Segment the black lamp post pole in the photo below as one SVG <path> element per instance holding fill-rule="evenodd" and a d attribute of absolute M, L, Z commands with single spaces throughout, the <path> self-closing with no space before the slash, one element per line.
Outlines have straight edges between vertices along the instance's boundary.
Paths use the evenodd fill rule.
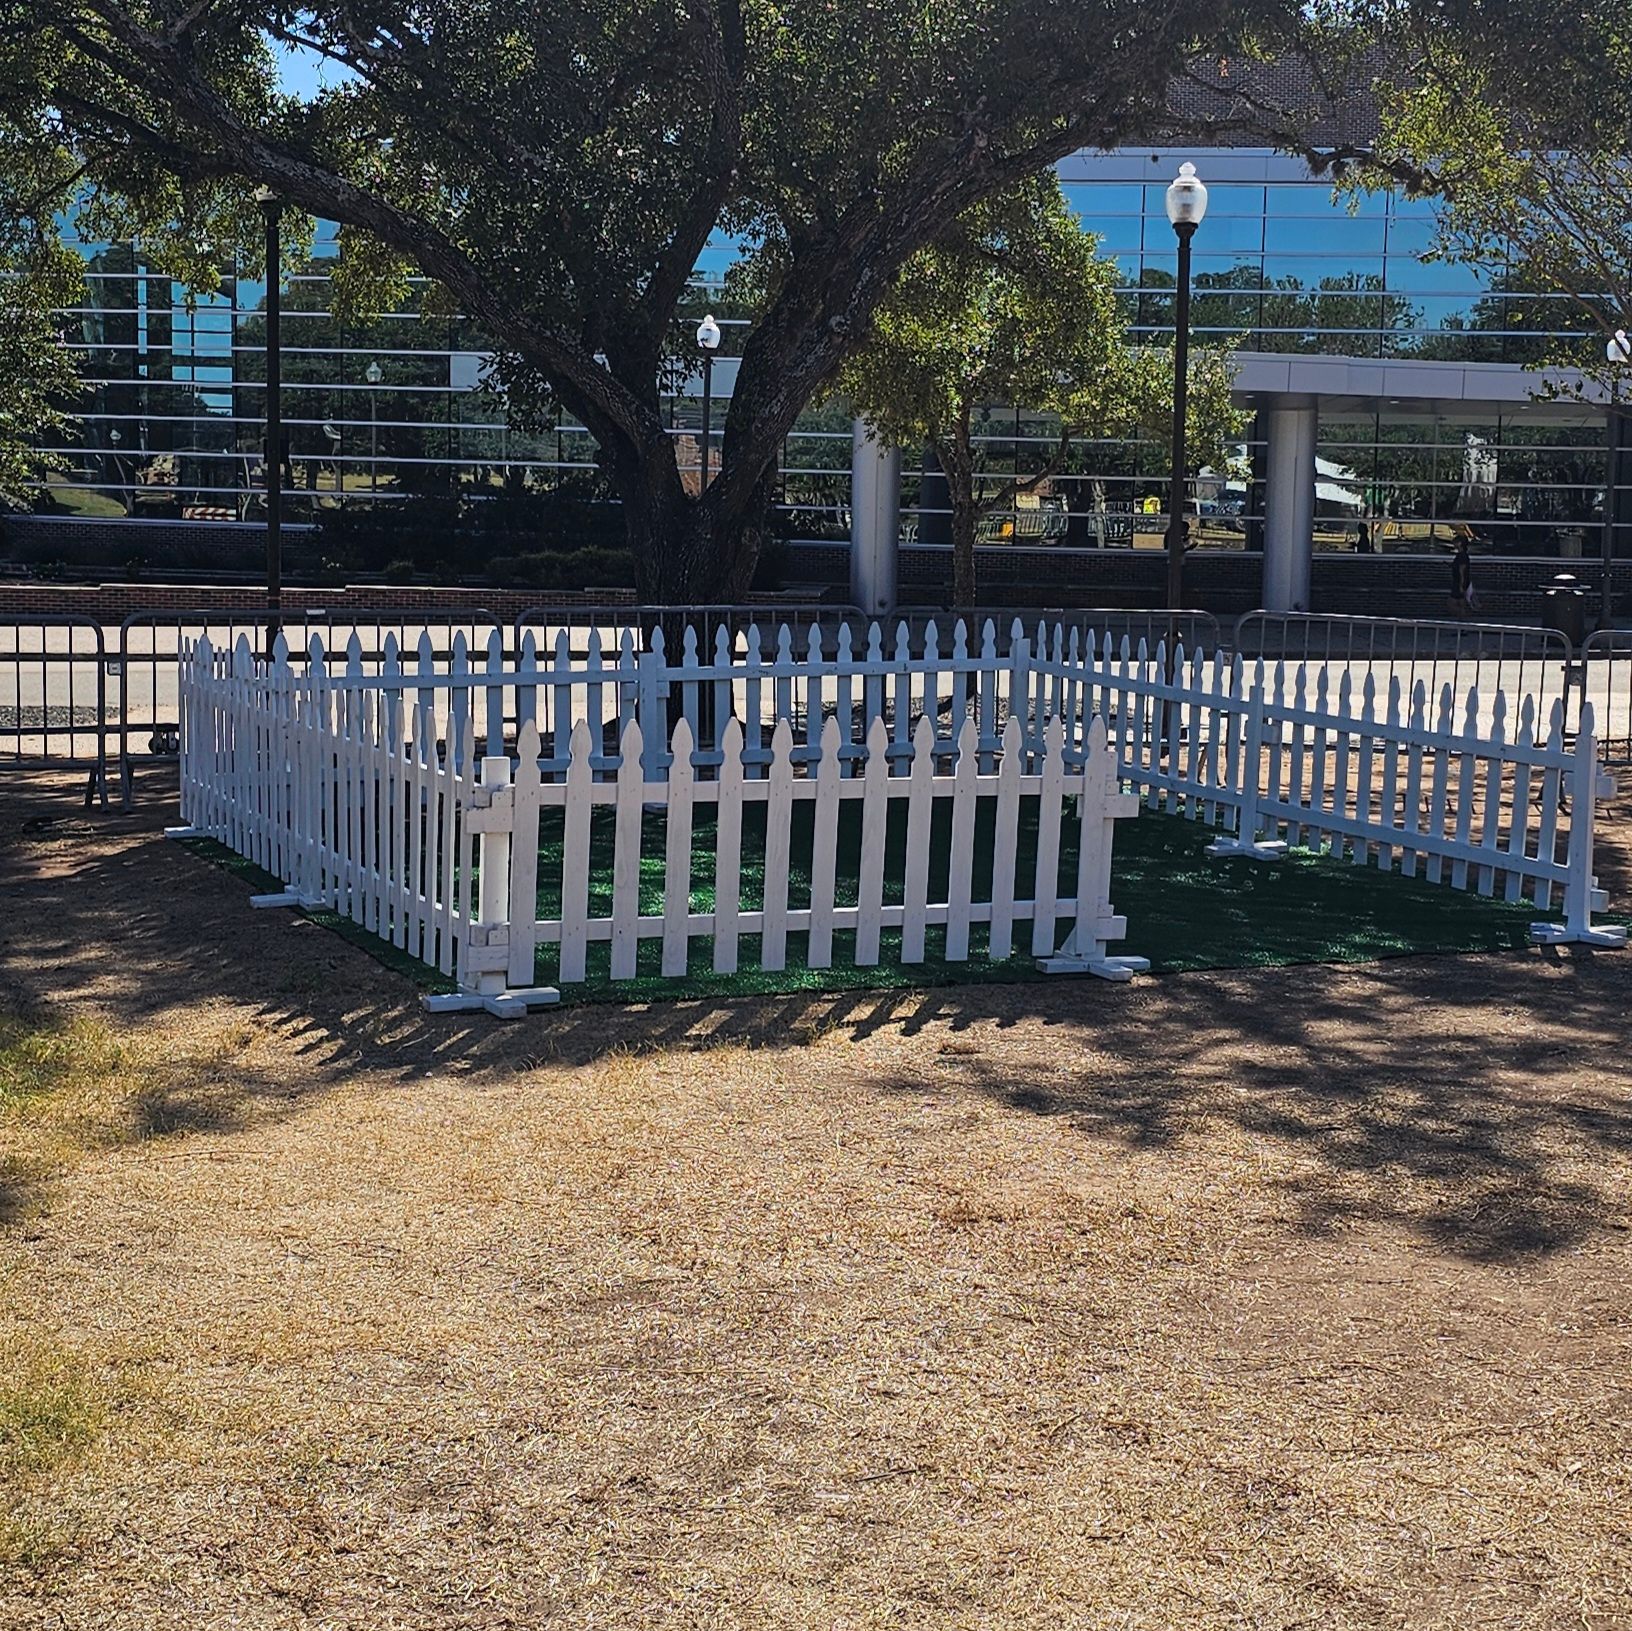
<path fill-rule="evenodd" d="M 711 384 L 713 351 L 705 348 L 702 357 L 703 383 L 701 429 L 701 469 L 699 489 L 699 497 L 706 489 L 709 478 L 709 461 L 711 418 Z"/>
<path fill-rule="evenodd" d="M 266 228 L 266 378 L 265 455 L 267 523 L 266 590 L 267 614 L 267 653 L 269 661 L 281 627 L 281 546 L 283 447 L 281 415 L 281 200 L 263 199 Z"/>
<path fill-rule="evenodd" d="M 1191 243 L 1197 224 L 1184 221 L 1173 223 L 1178 242 L 1178 268 L 1175 315 L 1175 369 L 1171 456 L 1170 516 L 1167 540 L 1167 604 L 1171 614 L 1182 608 L 1185 547 L 1185 513 L 1187 482 L 1186 433 L 1190 315 Z M 1169 658 L 1175 649 L 1177 617 L 1170 614 L 1168 640 Z"/>
<path fill-rule="evenodd" d="M 1632 446 L 1632 408 L 1612 400 L 1606 416 L 1606 460 L 1603 508 L 1601 592 L 1598 626 L 1606 629 L 1613 625 L 1613 576 L 1616 551 L 1616 537 L 1621 488 L 1618 479 L 1624 464 L 1629 462 L 1625 449 Z"/>

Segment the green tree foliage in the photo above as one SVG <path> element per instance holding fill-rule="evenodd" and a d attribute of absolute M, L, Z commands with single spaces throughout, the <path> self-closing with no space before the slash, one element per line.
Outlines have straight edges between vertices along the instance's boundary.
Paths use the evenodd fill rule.
<path fill-rule="evenodd" d="M 273 187 L 291 206 L 297 256 L 301 215 L 340 222 L 339 295 L 365 305 L 410 269 L 431 278 L 502 354 L 504 381 L 516 406 L 557 403 L 589 427 L 622 505 L 648 594 L 709 599 L 738 592 L 751 571 L 779 447 L 803 406 L 831 380 L 903 264 L 967 209 L 1080 146 L 1108 146 L 1163 130 L 1168 93 L 1196 59 L 1241 61 L 1315 31 L 1347 50 L 1374 5 L 1341 5 L 1325 18 L 1290 0 L 967 0 L 929 7 L 892 0 L 0 0 L 0 162 L 13 193 L 9 228 L 42 243 L 75 194 L 96 236 L 141 238 L 147 262 L 208 290 L 225 255 L 257 242 L 256 186 Z M 766 297 L 741 343 L 741 370 L 723 426 L 720 474 L 700 495 L 686 490 L 662 412 L 661 385 L 700 250 L 722 228 L 763 255 Z M 333 62 L 332 87 L 304 101 L 279 93 L 275 50 L 296 44 Z M 43 182 L 29 204 L 17 179 L 32 172 Z"/>
<path fill-rule="evenodd" d="M 49 209 L 58 191 L 53 167 L 0 133 L 0 502 L 21 505 L 28 502 L 30 483 L 57 461 L 31 452 L 32 445 L 65 430 L 68 408 L 79 389 L 74 356 L 64 345 L 64 332 L 56 311 L 77 301 L 82 269 L 79 258 L 62 246 L 51 229 L 41 229 L 40 212 Z"/>
<path fill-rule="evenodd" d="M 951 500 L 955 604 L 971 607 L 976 601 L 975 544 L 980 519 L 1062 472 L 1075 438 L 1170 437 L 1174 361 L 1171 350 L 1132 347 L 1117 296 L 1116 264 L 1097 255 L 1097 239 L 1082 230 L 1051 175 L 1030 180 L 968 211 L 940 241 L 910 259 L 875 316 L 870 336 L 841 373 L 841 388 L 886 442 L 907 447 L 933 446 L 946 476 Z M 1223 463 L 1246 418 L 1229 404 L 1230 368 L 1222 349 L 1203 347 L 1192 352 L 1187 436 L 1194 467 Z M 990 404 L 1021 404 L 1057 426 L 1056 440 L 1029 469 L 996 470 L 979 436 L 981 411 Z"/>
<path fill-rule="evenodd" d="M 1632 323 L 1632 7 L 1601 0 L 1565 7 L 1527 0 L 1490 34 L 1453 31 L 1414 13 L 1400 43 L 1410 71 L 1382 84 L 1384 138 L 1350 181 L 1371 187 L 1406 177 L 1420 189 L 1444 196 L 1436 255 L 1488 269 L 1496 286 L 1533 297 L 1539 292 L 1568 295 L 1576 308 L 1574 324 L 1598 336 L 1590 344 L 1567 340 L 1537 343 L 1526 358 L 1534 364 L 1576 366 L 1620 400 L 1632 400 L 1628 370 L 1606 364 L 1604 340 Z M 1515 326 L 1558 329 L 1566 325 L 1533 298 L 1509 316 Z"/>

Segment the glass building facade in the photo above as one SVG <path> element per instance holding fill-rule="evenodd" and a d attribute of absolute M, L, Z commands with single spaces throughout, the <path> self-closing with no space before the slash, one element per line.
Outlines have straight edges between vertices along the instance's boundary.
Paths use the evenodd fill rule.
<path fill-rule="evenodd" d="M 1059 167 L 1069 201 L 1119 266 L 1126 312 L 1138 336 L 1170 341 L 1177 253 L 1164 208 L 1165 187 L 1181 158 L 1194 158 L 1211 193 L 1206 218 L 1194 242 L 1194 332 L 1238 351 L 1519 366 L 1588 327 L 1569 299 L 1431 259 L 1433 205 L 1389 194 L 1342 201 L 1293 160 L 1262 152 L 1124 152 L 1077 156 Z M 616 511 L 598 476 L 591 439 L 569 422 L 543 433 L 510 428 L 499 397 L 483 386 L 489 346 L 464 319 L 423 312 L 417 285 L 397 310 L 361 324 L 331 312 L 325 266 L 335 253 L 333 229 L 321 228 L 311 257 L 285 289 L 283 341 L 286 517 L 294 523 L 419 497 L 513 493 L 577 497 L 616 534 Z M 265 285 L 227 270 L 220 292 L 193 299 L 127 245 L 85 244 L 86 302 L 64 318 L 88 382 L 78 430 L 55 449 L 66 464 L 41 491 L 41 510 L 110 519 L 257 520 L 264 516 Z M 1381 398 L 1322 405 L 1316 473 L 1316 549 L 1425 552 L 1466 533 L 1488 550 L 1535 556 L 1593 554 L 1605 498 L 1605 428 L 1602 410 L 1551 404 L 1433 408 Z M 1166 492 L 1166 448 L 1084 438 L 1061 473 L 985 529 L 987 540 L 1097 548 L 1159 547 Z M 790 538 L 843 539 L 849 532 L 850 416 L 842 402 L 813 406 L 783 449 L 781 528 Z M 1263 437 L 1252 430 L 1228 471 L 1204 474 L 1191 498 L 1202 547 L 1251 551 L 1261 543 Z M 984 414 L 983 449 L 993 473 L 1035 471 L 1058 432 L 1022 407 L 995 404 Z M 946 525 L 935 474 L 910 459 L 903 520 L 907 537 L 937 542 Z M 683 464 L 698 469 L 699 402 L 684 389 L 668 405 Z M 733 256 L 730 243 L 712 245 L 697 272 L 704 290 L 717 287 Z M 729 301 L 719 299 L 732 350 Z"/>

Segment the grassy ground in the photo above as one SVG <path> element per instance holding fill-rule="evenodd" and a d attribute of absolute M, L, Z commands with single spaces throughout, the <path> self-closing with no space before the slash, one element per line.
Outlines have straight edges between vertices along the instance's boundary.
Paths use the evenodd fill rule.
<path fill-rule="evenodd" d="M 87 816 L 64 785 L 59 804 L 0 790 L 1 1151 L 12 1158 L 0 1247 L 0 1626 L 488 1631 L 538 1627 L 1293 1628 L 1606 1630 L 1631 1624 L 1632 1072 L 1625 1046 L 1632 957 L 1539 951 L 1175 974 L 1125 987 L 1063 982 L 583 1007 L 513 1025 L 425 1018 L 406 983 L 304 919 L 246 910 L 243 883 L 154 838 L 160 815 Z"/>
<path fill-rule="evenodd" d="M 1529 903 L 1508 903 L 1295 849 L 1279 864 L 1206 858 L 1209 831 L 1195 822 L 1148 811 L 1117 825 L 1111 900 L 1129 924 L 1128 937 L 1110 950 L 1146 957 L 1156 973 L 1322 962 L 1353 962 L 1414 953 L 1491 951 L 1524 947 L 1538 911 Z M 1010 959 L 989 959 L 984 925 L 973 926 L 969 960 L 947 961 L 942 929 L 929 928 L 923 964 L 901 964 L 899 931 L 884 931 L 878 966 L 854 966 L 854 934 L 835 933 L 832 968 L 807 968 L 803 933 L 790 933 L 785 970 L 761 972 L 758 935 L 741 937 L 738 974 L 714 974 L 712 938 L 694 938 L 685 979 L 662 977 L 660 942 L 643 941 L 635 980 L 612 982 L 608 942 L 590 944 L 585 982 L 561 987 L 564 1002 L 605 1002 L 1037 980 L 1028 924 L 1021 924 Z M 665 889 L 665 826 L 662 812 L 648 812 L 643 825 L 639 904 L 643 916 L 661 916 Z M 563 860 L 562 812 L 545 810 L 540 849 L 538 916 L 558 917 Z M 613 814 L 599 809 L 591 831 L 590 914 L 608 917 L 612 906 Z M 855 905 L 859 879 L 860 813 L 853 805 L 842 810 L 836 865 L 836 904 Z M 709 912 L 714 904 L 712 817 L 699 817 L 694 827 L 689 898 L 692 911 Z M 743 835 L 741 905 L 753 911 L 763 903 L 763 808 L 751 806 Z M 330 912 L 315 918 L 434 990 L 448 986 L 406 956 Z M 795 806 L 789 906 L 809 905 L 812 810 Z M 884 901 L 900 903 L 905 869 L 905 811 L 897 808 L 887 833 Z M 929 898 L 946 899 L 951 813 L 942 805 L 932 832 Z M 187 846 L 264 891 L 282 884 L 210 841 Z M 1035 867 L 1036 801 L 1022 811 L 1018 852 L 1019 893 L 1029 895 Z M 991 887 L 990 803 L 977 815 L 975 898 Z M 1058 890 L 1066 898 L 1075 893 L 1076 847 L 1068 833 L 1060 856 Z M 556 983 L 557 951 L 550 945 L 539 950 L 535 975 L 542 984 Z"/>

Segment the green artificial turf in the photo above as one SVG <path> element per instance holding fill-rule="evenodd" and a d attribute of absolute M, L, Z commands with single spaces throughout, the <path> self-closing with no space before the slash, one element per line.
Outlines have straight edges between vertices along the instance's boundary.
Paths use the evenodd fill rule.
<path fill-rule="evenodd" d="M 1297 849 L 1280 862 L 1206 858 L 1211 829 L 1180 817 L 1148 811 L 1115 826 L 1112 907 L 1128 921 L 1128 935 L 1109 951 L 1147 957 L 1154 973 L 1322 962 L 1357 962 L 1407 954 L 1491 951 L 1523 947 L 1538 913 L 1532 902 L 1509 903 Z M 785 971 L 760 971 L 758 936 L 740 937 L 738 974 L 713 973 L 711 939 L 693 938 L 686 977 L 661 977 L 659 941 L 642 941 L 634 980 L 611 982 L 609 943 L 590 943 L 586 981 L 561 988 L 563 1003 L 1030 980 L 1040 978 L 1029 950 L 1030 922 L 1016 924 L 1017 954 L 999 963 L 987 959 L 985 926 L 972 927 L 970 960 L 953 963 L 944 958 L 944 930 L 929 928 L 923 964 L 900 964 L 900 931 L 883 931 L 879 966 L 853 967 L 853 933 L 834 933 L 833 968 L 807 969 L 803 933 L 789 933 Z M 308 914 L 430 990 L 450 989 L 444 977 L 335 913 Z M 643 916 L 659 916 L 663 907 L 665 815 L 648 811 L 643 822 L 640 907 Z M 559 810 L 543 812 L 539 869 L 538 916 L 559 915 L 563 821 Z M 590 914 L 607 917 L 611 909 L 612 811 L 597 808 L 591 827 Z M 763 893 L 763 805 L 745 810 L 741 875 L 741 908 L 758 909 Z M 713 819 L 699 808 L 693 831 L 690 901 L 694 913 L 713 909 Z M 841 809 L 836 904 L 856 903 L 861 810 L 849 802 Z M 789 907 L 808 906 L 812 806 L 795 805 Z M 900 901 L 905 847 L 905 809 L 892 805 L 886 843 L 885 902 Z M 950 811 L 941 800 L 932 832 L 929 899 L 946 899 Z M 1036 801 L 1025 802 L 1021 814 L 1018 893 L 1029 898 L 1035 859 Z M 983 801 L 976 824 L 974 899 L 990 888 L 992 808 Z M 219 861 L 266 891 L 281 888 L 277 880 L 209 841 L 190 841 L 188 847 Z M 1076 856 L 1068 819 L 1060 863 L 1059 894 L 1074 896 Z M 537 983 L 556 984 L 557 949 L 538 951 Z"/>

